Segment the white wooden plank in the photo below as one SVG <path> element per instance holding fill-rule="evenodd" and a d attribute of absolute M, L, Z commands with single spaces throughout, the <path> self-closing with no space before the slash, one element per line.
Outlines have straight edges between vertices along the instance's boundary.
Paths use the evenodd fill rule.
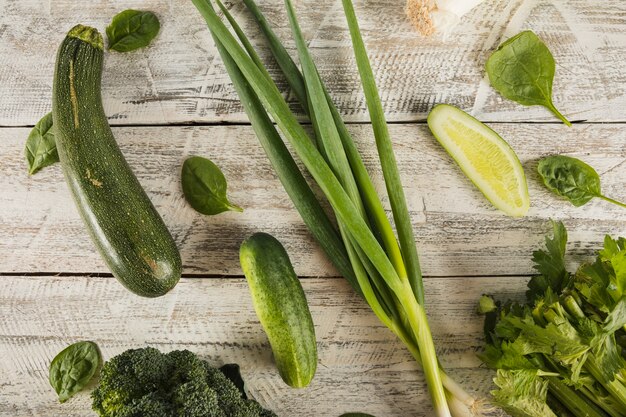
<path fill-rule="evenodd" d="M 217 365 L 235 362 L 240 364 L 249 389 L 254 397 L 281 416 L 337 416 L 346 411 L 368 412 L 381 417 L 431 416 L 432 412 L 423 379 L 407 351 L 374 316 L 343 279 L 308 279 L 303 282 L 316 327 L 319 355 L 318 373 L 310 387 L 300 390 L 289 389 L 280 379 L 273 365 L 268 343 L 253 310 L 245 281 L 241 279 L 184 279 L 169 295 L 156 299 L 146 299 L 132 295 L 111 278 L 83 277 L 30 277 L 4 276 L 0 300 L 0 416 L 22 417 L 60 415 L 74 417 L 90 415 L 88 397 L 84 394 L 60 406 L 47 380 L 48 364 L 55 354 L 68 344 L 78 340 L 95 340 L 101 347 L 104 357 L 108 358 L 124 350 L 149 345 L 163 350 L 190 349 Z M 495 293 L 504 298 L 522 295 L 526 278 L 509 277 L 505 278 L 443 278 L 427 280 L 428 305 L 432 327 L 442 362 L 467 391 L 485 397 L 491 386 L 492 372 L 480 366 L 475 354 L 482 346 L 482 318 L 475 314 L 476 301 L 483 292 Z"/>
<path fill-rule="evenodd" d="M 626 174 L 626 130 L 623 125 L 587 125 L 583 126 L 496 124 L 496 128 L 517 151 L 526 168 L 532 201 L 531 211 L 525 219 L 512 219 L 495 210 L 471 184 L 432 137 L 424 125 L 392 125 L 391 129 L 408 199 L 425 274 L 431 276 L 500 275 L 519 275 L 532 273 L 531 253 L 543 244 L 549 218 L 564 219 L 570 231 L 573 259 L 593 253 L 606 234 L 626 236 L 626 210 L 601 201 L 594 201 L 579 209 L 549 193 L 539 182 L 535 173 L 537 158 L 556 153 L 579 156 L 599 170 L 606 195 L 626 201 L 624 181 Z M 153 127 L 116 128 L 114 132 L 129 162 L 173 233 L 181 251 L 186 273 L 239 275 L 238 246 L 243 239 L 257 231 L 268 231 L 284 242 L 301 276 L 335 276 L 336 272 L 317 248 L 281 186 L 249 126 L 212 126 L 179 128 Z M 58 166 L 45 169 L 33 177 L 28 177 L 22 150 L 29 129 L 0 129 L 0 138 L 4 151 L 0 171 L 0 272 L 107 272 L 85 231 Z M 180 189 L 179 171 L 184 159 L 193 153 L 210 158 L 222 168 L 228 180 L 231 199 L 245 208 L 244 214 L 229 213 L 208 217 L 195 213 L 185 202 Z M 351 129 L 369 167 L 377 166 L 371 128 L 367 125 L 352 125 Z M 379 170 L 373 170 L 377 187 L 385 190 Z"/>
<path fill-rule="evenodd" d="M 626 74 L 623 63 L 626 52 L 626 2 L 619 0 L 588 1 L 584 0 L 488 0 L 469 14 L 447 40 L 420 37 L 411 27 L 404 15 L 404 1 L 360 0 L 356 5 L 386 111 L 390 120 L 401 121 L 423 120 L 434 103 L 446 102 L 463 107 L 484 120 L 497 121 L 555 121 L 548 111 L 539 107 L 525 108 L 502 98 L 492 91 L 484 78 L 484 64 L 491 51 L 504 39 L 524 29 L 533 29 L 547 42 L 558 63 L 554 92 L 556 106 L 573 120 L 623 121 L 626 104 Z M 162 32 L 150 48 L 129 54 L 109 53 L 106 57 L 103 91 L 106 110 L 113 124 L 155 124 L 192 122 L 247 121 L 204 22 L 190 1 L 148 0 L 116 0 L 92 2 L 69 0 L 0 0 L 0 104 L 0 126 L 32 125 L 49 110 L 55 52 L 65 33 L 78 22 L 93 25 L 103 30 L 115 13 L 128 7 L 155 10 L 162 20 Z M 306 1 L 298 0 L 296 4 L 303 28 L 324 79 L 347 120 L 362 121 L 368 118 L 357 75 L 344 17 L 339 0 Z M 281 1 L 261 0 L 260 4 L 282 39 L 293 49 L 283 5 Z M 242 4 L 237 0 L 229 5 L 267 58 L 267 51 Z M 278 74 L 275 65 L 269 62 L 271 73 Z M 281 88 L 288 94 L 283 81 L 279 80 Z"/>

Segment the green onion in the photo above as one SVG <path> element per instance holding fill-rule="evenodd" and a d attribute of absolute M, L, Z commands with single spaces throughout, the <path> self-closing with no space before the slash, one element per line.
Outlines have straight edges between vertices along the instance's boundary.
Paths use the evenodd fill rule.
<path fill-rule="evenodd" d="M 192 0 L 208 24 L 224 62 L 259 138 L 277 173 L 306 223 L 320 243 L 322 234 L 316 222 L 325 216 L 318 203 L 311 201 L 312 191 L 298 170 L 280 169 L 282 163 L 296 165 L 271 121 L 271 117 L 324 194 L 335 214 L 338 226 L 338 232 L 327 217 L 329 227 L 322 229 L 334 237 L 332 248 L 322 247 L 335 263 L 350 271 L 339 270 L 364 297 L 378 318 L 405 343 L 416 360 L 423 367 L 437 416 L 469 416 L 474 415 L 477 402 L 441 370 L 437 358 L 424 307 L 424 295 L 421 272 L 409 214 L 382 107 L 351 2 L 343 0 L 346 15 L 371 117 L 383 173 L 399 238 L 395 234 L 359 153 L 338 111 L 331 100 L 308 50 L 290 0 L 285 2 L 303 71 L 302 74 L 273 32 L 253 0 L 244 0 L 268 39 L 272 52 L 301 105 L 312 121 L 316 138 L 310 137 L 293 114 L 249 41 L 230 13 L 218 0 L 218 4 L 239 40 L 234 37 L 215 12 L 209 0 Z M 302 207 L 320 207 L 320 212 L 312 213 Z"/>

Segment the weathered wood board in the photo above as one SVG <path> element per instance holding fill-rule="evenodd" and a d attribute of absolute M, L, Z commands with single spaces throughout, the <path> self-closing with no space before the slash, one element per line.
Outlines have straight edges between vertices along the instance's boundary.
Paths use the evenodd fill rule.
<path fill-rule="evenodd" d="M 626 235 L 626 210 L 598 200 L 578 209 L 545 190 L 535 174 L 537 159 L 548 154 L 560 153 L 579 156 L 596 168 L 601 175 L 605 194 L 626 201 L 623 179 L 626 174 L 626 130 L 624 125 L 584 125 L 568 128 L 562 125 L 496 124 L 495 128 L 509 141 L 525 165 L 532 201 L 530 214 L 524 219 L 512 219 L 494 209 L 464 176 L 423 125 L 392 125 L 391 129 L 409 203 L 425 274 L 429 276 L 516 275 L 532 273 L 531 252 L 543 245 L 543 237 L 549 230 L 548 218 L 565 219 L 571 235 L 570 249 L 574 255 L 583 256 L 597 249 L 605 234 Z M 186 273 L 206 275 L 240 275 L 237 252 L 240 241 L 256 231 L 268 231 L 283 241 L 294 260 L 297 272 L 302 276 L 333 276 L 337 274 L 317 248 L 283 189 L 249 126 L 210 126 L 206 127 L 148 127 L 116 128 L 114 132 L 128 160 L 171 230 L 181 250 Z M 0 165 L 0 272 L 70 272 L 81 273 L 108 272 L 87 235 L 69 194 L 59 166 L 48 168 L 29 178 L 27 174 L 22 148 L 29 129 L 0 129 L 4 157 Z M 185 202 L 180 186 L 180 169 L 184 158 L 194 154 L 208 157 L 223 169 L 229 183 L 229 193 L 233 201 L 245 208 L 244 214 L 228 213 L 210 217 L 199 215 Z M 350 125 L 369 168 L 377 165 L 370 125 Z M 380 172 L 374 171 L 376 185 L 381 191 L 385 188 Z"/>
<path fill-rule="evenodd" d="M 89 397 L 83 394 L 60 406 L 47 380 L 49 361 L 67 344 L 80 340 L 96 340 L 106 359 L 127 349 L 150 345 L 163 350 L 190 349 L 216 365 L 235 362 L 240 364 L 248 389 L 255 398 L 282 417 L 299 416 L 336 416 L 349 411 L 368 412 L 378 416 L 431 416 L 432 412 L 423 379 L 410 355 L 386 328 L 380 324 L 363 301 L 359 299 L 344 279 L 305 279 L 303 285 L 310 304 L 318 338 L 319 368 L 313 383 L 306 389 L 294 390 L 282 383 L 273 364 L 268 342 L 253 311 L 246 283 L 243 279 L 183 279 L 171 293 L 158 299 L 146 299 L 132 295 L 113 278 L 83 277 L 33 277 L 4 276 L 0 296 L 0 417 L 66 416 L 79 417 L 91 416 Z M 522 295 L 526 279 L 522 277 L 484 278 L 438 278 L 425 281 L 432 326 L 442 363 L 465 389 L 477 396 L 484 396 L 491 387 L 492 371 L 481 367 L 476 355 L 482 346 L 481 318 L 475 313 L 476 302 L 482 293 L 489 292 L 504 298 Z"/>
<path fill-rule="evenodd" d="M 409 354 L 338 275 L 308 233 L 257 142 L 204 23 L 191 1 L 151 0 L 0 0 L 0 323 L 0 417 L 93 416 L 87 394 L 60 405 L 47 381 L 49 364 L 54 355 L 71 342 L 87 339 L 97 341 L 106 359 L 129 348 L 151 345 L 166 350 L 189 348 L 217 365 L 231 361 L 241 364 L 250 394 L 281 416 L 336 416 L 349 411 L 369 412 L 378 417 L 430 417 L 432 412 L 425 383 Z M 598 169 L 605 194 L 626 202 L 626 0 L 488 0 L 469 14 L 447 39 L 420 37 L 403 16 L 404 0 L 354 0 L 390 125 L 424 269 L 430 321 L 441 362 L 462 385 L 477 396 L 487 396 L 493 374 L 475 358 L 482 345 L 482 320 L 474 311 L 481 293 L 497 294 L 499 298 L 522 297 L 531 269 L 531 251 L 541 247 L 551 219 L 564 219 L 570 235 L 569 261 L 572 268 L 597 250 L 605 234 L 626 236 L 626 210 L 596 200 L 579 209 L 547 192 L 536 176 L 537 159 L 555 153 L 579 157 Z M 78 22 L 104 29 L 114 14 L 128 8 L 154 10 L 161 19 L 162 31 L 151 47 L 130 54 L 106 53 L 103 86 L 104 105 L 123 152 L 172 232 L 182 253 L 185 277 L 171 293 L 156 300 L 133 296 L 111 277 L 85 232 L 57 164 L 29 178 L 22 152 L 29 128 L 49 111 L 55 52 L 65 33 Z M 320 359 L 317 376 L 309 388 L 294 391 L 283 384 L 276 372 L 267 340 L 258 322 L 238 264 L 238 246 L 244 238 L 257 231 L 270 232 L 285 244 L 304 286 L 315 321 Z M 422 121 L 435 103 L 453 103 L 492 125 L 518 153 L 528 177 L 532 203 L 528 217 L 513 220 L 492 208 L 433 139 Z M 501 41 L 525 29 L 532 29 L 548 44 L 557 62 L 554 96 L 556 106 L 573 121 L 586 121 L 568 129 L 541 107 L 526 108 L 501 98 L 486 82 L 483 63 Z M 369 122 L 340 0 L 294 0 L 304 33 L 322 75 L 347 122 Z M 202 155 L 215 161 L 228 177 L 230 198 L 246 211 L 210 217 L 197 214 L 185 203 L 180 187 L 180 166 L 188 155 Z M 294 99 L 240 0 L 226 2 L 260 51 L 289 102 Z M 369 124 L 351 124 L 351 129 L 379 190 L 384 190 Z M 294 50 L 282 0 L 257 0 L 292 54 Z"/>
<path fill-rule="evenodd" d="M 404 15 L 404 0 L 360 0 L 355 3 L 389 121 L 422 121 L 433 104 L 443 102 L 457 105 L 488 121 L 556 121 L 548 111 L 540 107 L 526 108 L 501 98 L 489 86 L 484 76 L 484 63 L 491 52 L 503 40 L 524 29 L 533 29 L 546 41 L 558 62 L 554 93 L 556 106 L 573 120 L 604 121 L 626 121 L 626 71 L 623 62 L 626 57 L 626 3 L 622 0 L 605 0 L 595 3 L 584 0 L 488 0 L 472 11 L 446 40 L 420 37 L 411 27 Z M 0 0 L 0 126 L 30 126 L 51 109 L 50 98 L 56 49 L 67 31 L 77 23 L 91 24 L 103 31 L 114 14 L 129 7 L 156 11 L 162 22 L 162 32 L 150 48 L 129 54 L 110 53 L 106 56 L 103 98 L 112 124 L 139 124 L 241 122 L 247 121 L 204 22 L 190 1 L 148 0 L 76 1 L 71 0 Z M 368 119 L 340 1 L 334 0 L 308 1 L 297 0 L 296 5 L 302 25 L 321 73 L 346 120 L 364 121 Z M 260 4 L 281 37 L 293 52 L 293 46 L 282 0 L 259 0 Z M 255 44 L 265 49 L 265 44 L 240 0 L 228 4 Z M 273 75 L 279 73 L 271 59 L 268 64 Z M 278 78 L 282 90 L 290 97 L 284 81 Z"/>

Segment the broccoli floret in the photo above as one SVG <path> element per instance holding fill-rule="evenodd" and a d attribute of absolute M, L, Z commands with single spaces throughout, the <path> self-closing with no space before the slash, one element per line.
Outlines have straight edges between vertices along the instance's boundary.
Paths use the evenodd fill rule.
<path fill-rule="evenodd" d="M 165 354 L 153 348 L 127 350 L 104 364 L 99 385 L 92 393 L 93 409 L 102 417 L 276 417 L 273 412 L 263 409 L 256 401 L 244 399 L 235 384 L 218 369 L 214 368 L 190 351 L 175 351 Z"/>

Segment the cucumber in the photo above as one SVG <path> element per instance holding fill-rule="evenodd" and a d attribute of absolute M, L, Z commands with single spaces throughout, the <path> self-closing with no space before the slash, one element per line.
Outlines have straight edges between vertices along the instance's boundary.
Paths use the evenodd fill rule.
<path fill-rule="evenodd" d="M 285 383 L 294 388 L 306 387 L 314 376 L 317 365 L 317 353 L 316 340 L 313 322 L 303 289 L 284 248 L 278 240 L 266 233 L 256 233 L 243 242 L 240 248 L 240 262 L 251 292 L 254 308 L 269 340 L 279 373 Z"/>
<path fill-rule="evenodd" d="M 128 165 L 114 138 L 103 109 L 100 91 L 103 59 L 103 38 L 96 29 L 79 25 L 71 29 L 59 48 L 53 83 L 53 121 L 56 131 L 56 143 L 60 160 L 65 177 L 81 216 L 98 250 L 115 277 L 129 290 L 141 296 L 152 297 L 163 295 L 173 288 L 180 279 L 182 267 L 180 255 L 166 226 Z"/>

